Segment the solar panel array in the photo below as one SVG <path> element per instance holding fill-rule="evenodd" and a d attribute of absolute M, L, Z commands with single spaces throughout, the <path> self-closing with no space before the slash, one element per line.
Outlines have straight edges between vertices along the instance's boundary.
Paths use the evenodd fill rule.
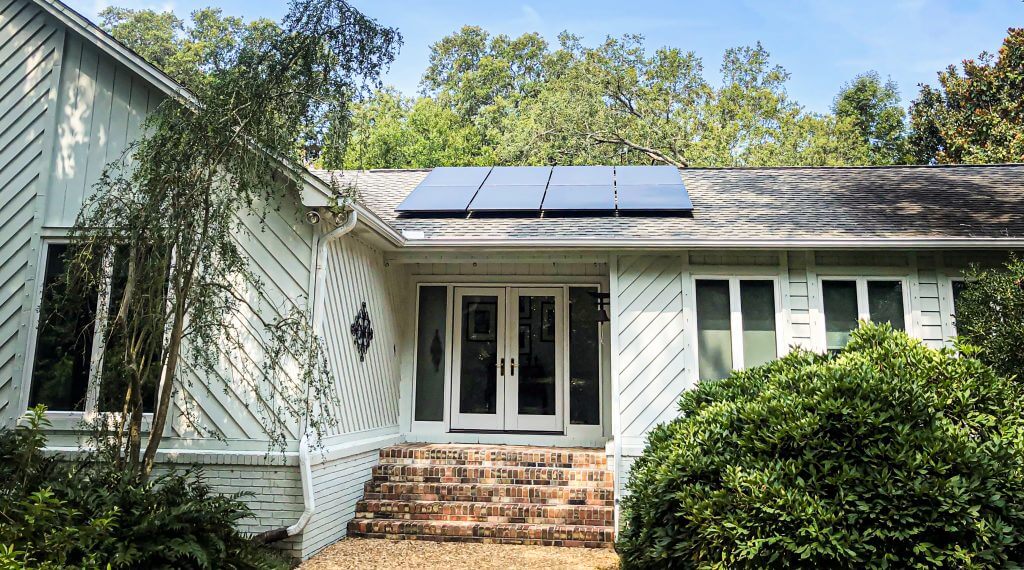
<path fill-rule="evenodd" d="M 473 212 L 518 214 L 531 212 L 576 213 L 691 212 L 693 207 L 678 170 L 671 166 L 556 166 L 552 167 L 441 167 L 433 169 L 428 175 L 396 209 L 399 214 L 464 214 Z"/>

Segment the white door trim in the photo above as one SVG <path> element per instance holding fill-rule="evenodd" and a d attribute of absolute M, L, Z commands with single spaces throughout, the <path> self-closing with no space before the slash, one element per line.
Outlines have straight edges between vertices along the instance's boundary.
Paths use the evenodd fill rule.
<path fill-rule="evenodd" d="M 535 431 L 564 432 L 564 395 L 566 382 L 565 363 L 568 347 L 568 337 L 564 319 L 565 305 L 565 287 L 510 287 L 508 295 L 507 309 L 508 315 L 507 344 L 506 353 L 509 357 L 509 365 L 506 378 L 506 403 L 505 430 L 512 431 Z M 555 403 L 555 415 L 527 415 L 519 414 L 519 375 L 516 365 L 521 372 L 521 364 L 513 360 L 519 356 L 519 313 L 518 308 L 520 296 L 549 296 L 554 298 L 554 333 L 555 353 L 554 361 Z"/>
<path fill-rule="evenodd" d="M 451 429 L 486 430 L 503 430 L 506 402 L 505 377 L 503 373 L 507 336 L 506 313 L 507 287 L 456 287 L 454 291 L 453 316 L 452 372 L 451 379 Z M 496 346 L 496 377 L 495 414 L 486 414 L 462 413 L 460 409 L 461 379 L 461 353 L 463 333 L 462 305 L 465 296 L 495 296 L 497 305 L 496 310 L 495 342 Z"/>

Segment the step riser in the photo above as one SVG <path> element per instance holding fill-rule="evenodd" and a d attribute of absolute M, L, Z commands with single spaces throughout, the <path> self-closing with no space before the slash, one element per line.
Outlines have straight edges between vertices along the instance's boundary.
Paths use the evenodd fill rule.
<path fill-rule="evenodd" d="M 607 467 L 607 459 L 605 453 L 597 451 L 527 450 L 461 449 L 398 447 L 382 450 L 380 460 L 381 464 L 417 464 L 470 465 L 582 468 L 596 468 L 603 469 Z"/>
<path fill-rule="evenodd" d="M 364 499 L 369 500 L 421 501 L 449 501 L 515 503 L 582 506 L 614 506 L 613 489 L 578 488 L 551 486 L 531 487 L 511 486 L 480 486 L 472 484 L 447 484 L 400 482 L 371 482 L 366 483 Z"/>
<path fill-rule="evenodd" d="M 602 527 L 508 525 L 496 527 L 484 525 L 460 524 L 462 525 L 412 521 L 354 520 L 349 524 L 348 531 L 350 535 L 359 536 L 379 535 L 385 537 L 404 537 L 428 540 L 477 542 L 493 542 L 497 541 L 524 544 L 538 544 L 538 541 L 579 543 L 580 545 L 609 546 L 613 539 L 611 529 Z"/>
<path fill-rule="evenodd" d="M 373 477 L 375 481 L 443 483 L 468 483 L 491 484 L 575 486 L 591 486 L 612 488 L 614 475 L 608 470 L 509 467 L 454 466 L 404 465 L 379 465 L 373 468 Z"/>
<path fill-rule="evenodd" d="M 513 523 L 576 525 L 589 526 L 608 526 L 613 524 L 613 511 L 612 507 L 582 506 L 558 506 L 538 505 L 436 502 L 428 503 L 401 501 L 360 501 L 357 505 L 356 519 L 422 520 L 445 521 L 443 520 Z"/>
<path fill-rule="evenodd" d="M 612 542 L 594 542 L 553 540 L 486 538 L 434 535 L 427 536 L 423 535 L 416 535 L 381 533 L 371 533 L 355 531 L 349 531 L 348 536 L 359 538 L 397 540 L 412 540 L 434 542 L 454 542 L 500 544 L 587 548 L 600 548 L 609 549 L 614 547 Z"/>

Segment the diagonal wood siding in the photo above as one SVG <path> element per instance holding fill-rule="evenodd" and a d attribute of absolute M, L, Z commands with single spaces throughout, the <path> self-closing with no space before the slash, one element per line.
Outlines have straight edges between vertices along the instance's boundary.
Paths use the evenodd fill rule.
<path fill-rule="evenodd" d="M 47 172 L 47 146 L 53 130 L 53 112 L 56 103 L 57 65 L 64 35 L 61 27 L 40 9 L 26 0 L 0 2 L 0 425 L 8 424 L 21 414 L 21 379 L 23 371 L 27 325 L 34 286 L 38 239 L 36 212 L 46 188 Z"/>

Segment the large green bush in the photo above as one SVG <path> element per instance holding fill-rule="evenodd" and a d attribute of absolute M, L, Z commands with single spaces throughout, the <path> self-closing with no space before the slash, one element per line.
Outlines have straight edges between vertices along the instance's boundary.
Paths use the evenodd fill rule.
<path fill-rule="evenodd" d="M 13 430 L 0 431 L 0 570 L 19 568 L 176 568 L 286 568 L 274 555 L 256 546 L 234 528 L 236 522 L 252 514 L 239 497 L 215 495 L 198 472 L 170 473 L 143 483 L 96 452 L 73 462 L 43 455 L 45 418 L 41 409 L 30 411 L 25 423 Z"/>
<path fill-rule="evenodd" d="M 965 273 L 964 288 L 956 302 L 956 324 L 958 333 L 964 341 L 977 348 L 976 356 L 1004 375 L 1016 377 L 1018 381 L 1024 381 L 1024 261 L 1013 256 L 1004 268 L 986 269 L 973 267 Z"/>
<path fill-rule="evenodd" d="M 702 383 L 681 398 L 681 417 L 652 431 L 645 454 L 635 462 L 628 485 L 619 548 L 626 568 L 720 568 L 815 567 L 822 568 L 999 567 L 1024 560 L 1024 422 L 1021 387 L 975 359 L 935 350 L 885 326 L 863 325 L 840 354 L 829 356 L 799 351 L 761 367 L 739 372 L 724 380 Z"/>

